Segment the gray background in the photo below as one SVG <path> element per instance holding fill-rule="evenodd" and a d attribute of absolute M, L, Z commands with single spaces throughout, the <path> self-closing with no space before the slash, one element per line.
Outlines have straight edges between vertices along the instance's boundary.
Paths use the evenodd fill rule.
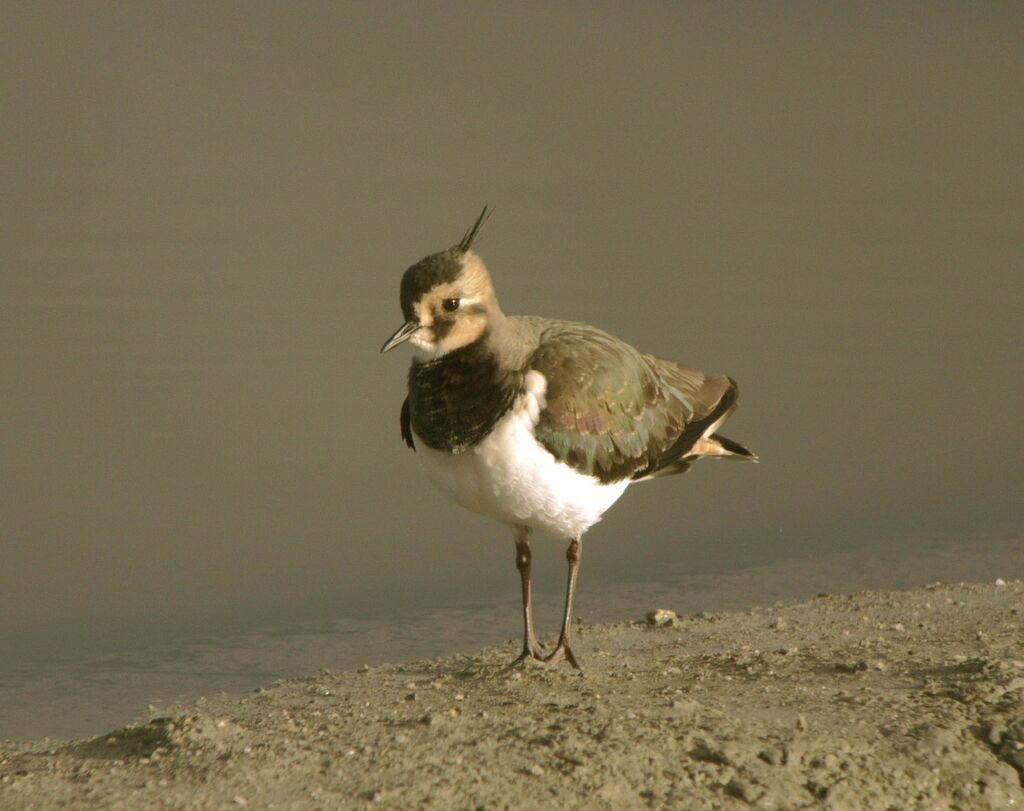
<path fill-rule="evenodd" d="M 740 381 L 740 407 L 726 432 L 761 453 L 761 466 L 702 463 L 694 473 L 633 488 L 588 538 L 583 577 L 592 596 L 622 577 L 634 582 L 879 545 L 912 565 L 919 538 L 949 537 L 967 562 L 990 531 L 1020 533 L 1023 370 L 1020 336 L 1024 13 L 1019 4 L 471 4 L 317 3 L 27 4 L 0 5 L 0 139 L 0 650 L 6 663 L 147 645 L 318 617 L 388 617 L 466 601 L 507 600 L 513 627 L 518 585 L 507 531 L 436 499 L 397 433 L 408 353 L 377 354 L 399 321 L 398 281 L 405 266 L 458 240 L 486 201 L 498 208 L 479 241 L 505 310 L 590 321 L 645 349 Z M 562 543 L 537 544 L 541 592 L 561 590 Z"/>

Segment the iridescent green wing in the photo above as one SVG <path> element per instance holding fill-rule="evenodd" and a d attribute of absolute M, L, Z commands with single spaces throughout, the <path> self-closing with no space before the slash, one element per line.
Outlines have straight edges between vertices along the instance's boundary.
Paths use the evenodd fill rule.
<path fill-rule="evenodd" d="M 728 384 L 718 385 L 719 378 L 707 379 L 702 373 L 639 352 L 609 334 L 583 324 L 558 323 L 545 330 L 529 366 L 544 375 L 547 382 L 546 403 L 536 427 L 536 437 L 549 452 L 578 471 L 598 477 L 602 482 L 618 481 L 658 467 L 666 451 L 673 448 L 688 424 L 710 412 Z"/>

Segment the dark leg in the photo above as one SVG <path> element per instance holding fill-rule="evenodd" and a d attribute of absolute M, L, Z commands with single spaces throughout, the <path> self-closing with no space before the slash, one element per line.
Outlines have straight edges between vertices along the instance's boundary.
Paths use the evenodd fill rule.
<path fill-rule="evenodd" d="M 543 659 L 533 623 L 531 575 L 531 551 L 528 540 L 529 532 L 527 528 L 516 529 L 516 565 L 521 578 L 524 625 L 524 636 L 523 649 L 519 657 L 514 661 L 513 666 L 519 664 L 530 658 L 539 660 Z"/>
<path fill-rule="evenodd" d="M 566 555 L 568 563 L 568 579 L 565 608 L 560 636 L 556 647 L 544 661 L 553 663 L 565 659 L 577 670 L 582 670 L 571 649 L 570 642 L 572 614 L 579 566 L 582 552 L 582 538 L 573 538 L 567 550 Z"/>

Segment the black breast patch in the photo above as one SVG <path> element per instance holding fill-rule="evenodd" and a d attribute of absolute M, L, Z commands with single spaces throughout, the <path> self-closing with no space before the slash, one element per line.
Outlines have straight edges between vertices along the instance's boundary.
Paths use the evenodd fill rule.
<path fill-rule="evenodd" d="M 410 448 L 415 451 L 415 444 L 411 429 L 411 421 L 409 400 L 408 396 L 403 402 L 400 415 L 400 427 L 402 438 L 408 446 Z"/>
<path fill-rule="evenodd" d="M 481 340 L 449 353 L 434 361 L 412 364 L 409 374 L 409 408 L 413 432 L 429 447 L 451 453 L 460 453 L 471 447 L 488 435 L 497 423 L 509 410 L 523 387 L 523 373 L 519 371 L 501 371 L 493 355 Z"/>

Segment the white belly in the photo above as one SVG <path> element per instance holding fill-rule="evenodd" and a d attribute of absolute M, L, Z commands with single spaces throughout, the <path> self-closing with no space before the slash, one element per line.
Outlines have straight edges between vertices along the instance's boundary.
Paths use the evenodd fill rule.
<path fill-rule="evenodd" d="M 459 505 L 508 524 L 526 526 L 558 538 L 578 537 L 601 518 L 604 512 L 618 499 L 629 484 L 629 479 L 605 485 L 594 477 L 581 474 L 559 462 L 533 438 L 533 429 L 542 408 L 546 382 L 540 373 L 531 370 L 527 377 L 527 391 L 484 440 L 459 455 L 430 449 L 420 439 L 416 444 L 427 474 L 433 484 Z"/>

